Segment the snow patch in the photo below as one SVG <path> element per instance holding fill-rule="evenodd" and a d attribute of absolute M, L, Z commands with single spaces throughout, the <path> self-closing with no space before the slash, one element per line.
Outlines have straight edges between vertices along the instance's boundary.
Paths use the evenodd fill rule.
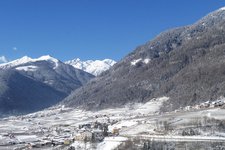
<path fill-rule="evenodd" d="M 119 145 L 128 140 L 127 138 L 123 137 L 106 137 L 103 142 L 99 143 L 97 147 L 98 150 L 112 150 L 116 149 Z"/>
<path fill-rule="evenodd" d="M 146 64 L 147 64 L 152 60 L 148 58 L 147 58 L 142 61 Z"/>
<path fill-rule="evenodd" d="M 20 70 L 21 72 L 21 70 L 28 71 L 35 71 L 39 68 L 37 66 L 33 66 L 32 65 L 28 66 L 23 66 L 15 68 L 16 70 Z"/>
<path fill-rule="evenodd" d="M 18 141 L 23 142 L 34 142 L 38 141 L 38 139 L 36 135 L 19 135 L 21 136 L 16 136 L 16 139 L 18 139 Z"/>
<path fill-rule="evenodd" d="M 76 150 L 79 149 L 77 150 L 81 149 L 79 150 L 91 149 L 91 147 L 92 143 L 88 142 L 84 143 L 86 142 L 79 141 L 75 141 L 72 145 L 71 143 L 71 147 L 74 147 Z"/>
<path fill-rule="evenodd" d="M 134 66 L 143 59 L 140 58 L 139 59 L 133 60 L 131 63 L 132 66 Z"/>
<path fill-rule="evenodd" d="M 112 132 L 114 128 L 115 129 L 116 127 L 116 129 L 120 129 L 124 127 L 127 127 L 125 128 L 130 127 L 138 124 L 136 123 L 138 122 L 131 120 L 124 120 L 126 121 L 122 121 L 117 123 L 113 125 L 108 127 L 109 132 Z"/>
<path fill-rule="evenodd" d="M 147 64 L 152 60 L 148 58 L 145 58 L 144 60 L 140 58 L 132 61 L 131 60 L 131 65 L 134 66 L 139 62 L 141 62 L 145 64 Z"/>

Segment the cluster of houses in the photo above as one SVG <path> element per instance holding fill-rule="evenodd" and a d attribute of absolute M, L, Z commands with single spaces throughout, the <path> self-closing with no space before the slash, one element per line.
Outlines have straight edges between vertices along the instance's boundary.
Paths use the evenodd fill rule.
<path fill-rule="evenodd" d="M 111 132 L 109 132 L 108 127 L 110 125 L 117 122 L 100 123 L 102 122 L 95 121 L 90 123 L 84 124 L 79 125 L 79 128 L 78 133 L 74 138 L 74 140 L 81 141 L 95 142 L 99 142 L 103 140 L 105 137 L 110 136 L 115 136 L 119 135 L 119 130 L 118 128 L 114 128 Z"/>
<path fill-rule="evenodd" d="M 74 141 L 89 142 L 100 142 L 107 136 L 118 135 L 119 131 L 112 133 L 109 132 L 108 129 L 109 124 L 107 123 L 103 123 L 96 121 L 94 122 L 81 124 L 77 127 L 67 126 L 54 127 L 52 130 L 54 131 L 48 132 L 52 134 L 47 135 L 45 140 L 50 140 L 51 138 L 52 144 L 57 145 L 69 145 L 73 143 Z"/>
<path fill-rule="evenodd" d="M 186 111 L 192 110 L 199 109 L 213 108 L 225 106 L 225 101 L 223 100 L 217 100 L 215 101 L 207 101 L 203 103 L 201 103 L 197 105 L 191 106 L 187 106 L 184 108 L 182 109 Z"/>
<path fill-rule="evenodd" d="M 30 147 L 35 148 L 39 148 L 51 146 L 63 146 L 70 145 L 76 141 L 85 142 L 99 142 L 103 141 L 104 138 L 108 136 L 115 136 L 119 135 L 119 129 L 116 129 L 116 128 L 109 132 L 108 127 L 110 125 L 112 125 L 112 122 L 102 122 L 95 121 L 93 122 L 80 124 L 79 126 L 75 125 L 74 126 L 70 125 L 62 125 L 64 124 L 58 125 L 54 125 L 48 128 L 42 127 L 31 129 L 33 130 L 29 134 L 35 135 L 39 135 L 38 138 L 33 141 L 30 140 L 26 142 L 27 141 L 21 142 L 16 142 L 17 134 L 13 133 L 8 134 L 4 135 L 6 139 L 8 137 L 11 141 L 14 139 L 15 142 L 11 142 L 5 144 L 5 146 L 8 146 L 18 144 L 23 144 L 25 147 L 30 148 Z M 27 134 L 23 133 L 21 133 L 25 135 Z"/>
<path fill-rule="evenodd" d="M 96 122 L 85 124 L 79 125 L 79 128 L 78 133 L 74 138 L 74 140 L 81 141 L 89 141 L 89 142 L 91 141 L 98 142 L 103 140 L 104 138 L 104 137 L 108 136 L 109 132 L 108 134 L 108 124 L 106 123 L 101 123 L 96 121 Z"/>

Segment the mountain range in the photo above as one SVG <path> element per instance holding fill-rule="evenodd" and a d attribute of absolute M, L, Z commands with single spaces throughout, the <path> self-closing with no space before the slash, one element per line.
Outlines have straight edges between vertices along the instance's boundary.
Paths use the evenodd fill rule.
<path fill-rule="evenodd" d="M 91 60 L 83 61 L 78 58 L 73 60 L 67 61 L 64 63 L 74 66 L 76 68 L 80 69 L 96 76 L 98 76 L 103 72 L 107 70 L 111 67 L 116 64 L 116 61 L 112 60 L 112 59 L 96 60 Z"/>
<path fill-rule="evenodd" d="M 58 60 L 48 55 L 35 59 L 25 56 L 19 59 L 6 63 L 0 65 L 0 110 L 1 114 L 18 113 L 24 113 L 36 111 L 53 105 L 60 101 L 67 96 L 74 90 L 84 85 L 84 84 L 95 76 L 79 69 L 77 69 Z"/>
<path fill-rule="evenodd" d="M 173 110 L 178 108 L 196 104 L 201 102 L 214 100 L 221 96 L 225 96 L 225 22 L 225 9 L 222 8 L 209 14 L 192 25 L 177 28 L 166 31 L 158 35 L 157 37 L 143 45 L 139 46 L 132 52 L 112 67 L 80 88 L 76 90 L 61 103 L 70 107 L 79 107 L 87 109 L 99 109 L 121 107 L 128 103 L 145 102 L 152 100 L 152 99 L 164 96 L 169 97 L 169 100 L 165 102 L 161 109 L 163 111 Z"/>
<path fill-rule="evenodd" d="M 225 18 L 225 9 L 222 8 L 207 15 L 192 25 L 171 29 L 160 34 L 152 40 L 138 47 L 120 61 L 116 63 L 110 59 L 91 61 L 82 61 L 79 59 L 63 62 L 48 55 L 35 59 L 26 56 L 22 58 L 6 63 L 0 65 L 0 113 L 4 114 L 15 113 L 24 113 L 36 111 L 57 104 L 61 104 L 70 107 L 76 107 L 92 110 L 97 110 L 107 108 L 111 108 L 122 107 L 127 104 L 144 103 L 162 97 L 168 97 L 161 108 L 161 111 L 169 111 L 196 104 L 207 101 L 212 101 L 225 96 Z"/>

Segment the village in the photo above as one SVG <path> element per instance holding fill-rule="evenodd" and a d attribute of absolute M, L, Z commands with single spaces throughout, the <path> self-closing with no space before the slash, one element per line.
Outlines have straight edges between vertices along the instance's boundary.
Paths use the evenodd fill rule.
<path fill-rule="evenodd" d="M 223 115 L 225 103 L 223 99 L 219 99 L 219 100 L 198 104 L 194 106 L 188 106 L 184 108 L 181 108 L 169 113 L 158 113 L 159 107 L 162 103 L 158 100 L 153 100 L 142 105 L 138 105 L 135 107 L 128 107 L 114 110 L 110 109 L 97 112 L 91 112 L 80 110 L 74 110 L 62 107 L 49 109 L 35 113 L 22 116 L 17 116 L 6 118 L 0 120 L 0 150 L 15 149 L 13 150 L 34 149 L 46 149 L 50 148 L 55 149 L 68 149 L 72 150 L 77 149 L 84 149 L 88 144 L 90 149 L 99 149 L 99 145 L 104 146 L 108 143 L 120 145 L 122 141 L 134 134 L 141 135 L 146 134 L 149 136 L 158 136 L 170 134 L 177 135 L 189 135 L 189 130 L 192 131 L 189 127 L 196 119 L 198 113 L 201 117 L 202 112 L 211 112 L 209 113 L 204 113 L 209 117 L 213 117 L 213 110 L 215 109 Z M 186 114 L 195 113 L 196 116 Z M 190 125 L 189 125 L 185 122 L 190 122 Z M 116 139 L 116 142 L 110 142 Z M 192 119 L 189 117 L 196 117 Z M 152 107 L 152 109 L 148 108 Z"/>
<path fill-rule="evenodd" d="M 225 103 L 224 99 L 218 99 L 220 100 L 212 101 L 208 101 L 198 104 L 197 104 L 193 106 L 186 106 L 186 107 L 175 110 L 176 112 L 183 111 L 187 111 L 194 110 L 203 109 L 214 108 L 221 107 L 225 107 Z"/>
<path fill-rule="evenodd" d="M 64 124 L 55 125 L 50 127 L 46 127 L 30 128 L 30 132 L 22 132 L 20 131 L 18 132 L 0 133 L 1 137 L 0 139 L 6 142 L 0 142 L 0 148 L 1 150 L 1 146 L 8 146 L 19 145 L 18 147 L 16 146 L 15 150 L 26 149 L 50 147 L 55 147 L 60 146 L 65 147 L 69 146 L 76 141 L 83 142 L 98 143 L 103 141 L 105 137 L 115 137 L 119 135 L 119 129 L 117 128 L 113 128 L 113 129 L 109 131 L 108 127 L 118 122 L 119 121 L 113 120 L 112 121 L 108 118 L 102 122 L 95 121 L 82 124 L 80 124 L 77 126 L 70 125 Z M 31 119 L 27 119 L 28 122 L 32 121 Z M 94 117 L 98 118 L 98 115 Z"/>

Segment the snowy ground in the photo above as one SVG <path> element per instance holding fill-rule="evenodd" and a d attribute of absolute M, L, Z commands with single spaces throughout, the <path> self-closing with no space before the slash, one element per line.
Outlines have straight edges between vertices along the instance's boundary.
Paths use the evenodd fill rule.
<path fill-rule="evenodd" d="M 200 110 L 177 112 L 173 112 L 159 115 L 158 112 L 160 107 L 164 101 L 168 100 L 167 96 L 162 98 L 154 99 L 144 104 L 138 104 L 128 105 L 124 108 L 112 109 L 107 109 L 95 112 L 86 111 L 61 107 L 53 108 L 46 110 L 23 116 L 5 118 L 0 120 L 0 150 L 9 147 L 7 146 L 3 146 L 9 143 L 24 143 L 23 146 L 29 143 L 42 142 L 47 140 L 51 141 L 52 140 L 59 139 L 63 141 L 67 138 L 74 136 L 75 132 L 66 133 L 66 130 L 74 130 L 81 124 L 97 121 L 102 122 L 106 122 L 110 120 L 116 121 L 116 123 L 109 126 L 109 132 L 116 128 L 120 130 L 120 134 L 119 137 L 106 137 L 101 143 L 86 143 L 75 141 L 71 146 L 84 148 L 89 146 L 89 149 L 114 149 L 129 138 L 136 137 L 159 140 L 174 140 L 189 141 L 193 140 L 206 141 L 225 141 L 225 134 L 223 133 L 210 135 L 209 133 L 196 136 L 179 136 L 175 131 L 166 133 L 161 131 L 165 123 L 174 128 L 181 129 L 185 127 L 190 126 L 199 118 L 207 117 L 221 120 L 225 120 L 225 109 L 217 108 Z M 59 128 L 65 131 L 65 133 L 58 135 L 55 131 Z M 15 136 L 10 137 L 10 133 Z"/>
<path fill-rule="evenodd" d="M 127 138 L 123 137 L 106 137 L 103 142 L 99 143 L 97 147 L 98 150 L 113 150 L 117 148 L 121 143 L 127 140 Z"/>

